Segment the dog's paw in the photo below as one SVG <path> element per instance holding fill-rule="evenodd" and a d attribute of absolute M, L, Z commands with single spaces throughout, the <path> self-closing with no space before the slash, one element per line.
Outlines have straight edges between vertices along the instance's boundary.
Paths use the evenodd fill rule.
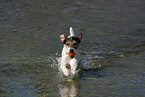
<path fill-rule="evenodd" d="M 77 73 L 81 70 L 79 69 L 75 72 Z"/>
<path fill-rule="evenodd" d="M 71 73 L 74 75 L 79 74 L 77 73 L 81 70 L 79 69 L 77 70 L 71 70 Z"/>
<path fill-rule="evenodd" d="M 63 72 L 65 76 L 69 76 L 69 72 Z"/>

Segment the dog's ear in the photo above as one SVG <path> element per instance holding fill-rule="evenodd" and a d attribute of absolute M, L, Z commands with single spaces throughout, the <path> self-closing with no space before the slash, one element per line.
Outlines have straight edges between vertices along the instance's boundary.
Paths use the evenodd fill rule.
<path fill-rule="evenodd" d="M 82 39 L 82 32 L 79 37 L 80 42 Z"/>
<path fill-rule="evenodd" d="M 64 34 L 63 34 L 59 36 L 61 37 L 60 38 L 63 43 L 65 39 L 65 38 Z"/>

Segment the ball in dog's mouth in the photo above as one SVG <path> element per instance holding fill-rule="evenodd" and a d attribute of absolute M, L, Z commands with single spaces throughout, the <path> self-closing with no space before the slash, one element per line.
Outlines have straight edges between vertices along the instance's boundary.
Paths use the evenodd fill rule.
<path fill-rule="evenodd" d="M 71 52 L 67 54 L 70 56 L 73 57 L 75 56 L 75 53 L 73 52 Z"/>

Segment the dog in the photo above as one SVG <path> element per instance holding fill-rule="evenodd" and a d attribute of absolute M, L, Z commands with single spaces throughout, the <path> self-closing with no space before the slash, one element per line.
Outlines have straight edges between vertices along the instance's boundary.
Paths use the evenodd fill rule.
<path fill-rule="evenodd" d="M 60 66 L 60 68 L 65 76 L 67 77 L 71 75 L 75 75 L 81 70 L 82 66 L 82 59 L 79 52 L 78 48 L 79 46 L 80 41 L 81 43 L 82 37 L 82 32 L 79 37 L 75 37 L 75 35 L 72 27 L 70 27 L 70 35 L 67 37 L 66 38 L 64 34 L 60 35 L 60 39 L 64 45 L 63 48 L 62 52 L 62 56 Z"/>

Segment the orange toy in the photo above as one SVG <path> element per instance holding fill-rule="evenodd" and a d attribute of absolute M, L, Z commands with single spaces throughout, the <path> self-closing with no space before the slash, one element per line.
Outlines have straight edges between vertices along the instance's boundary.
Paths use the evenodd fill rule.
<path fill-rule="evenodd" d="M 67 54 L 72 57 L 75 56 L 75 53 L 73 52 Z"/>

